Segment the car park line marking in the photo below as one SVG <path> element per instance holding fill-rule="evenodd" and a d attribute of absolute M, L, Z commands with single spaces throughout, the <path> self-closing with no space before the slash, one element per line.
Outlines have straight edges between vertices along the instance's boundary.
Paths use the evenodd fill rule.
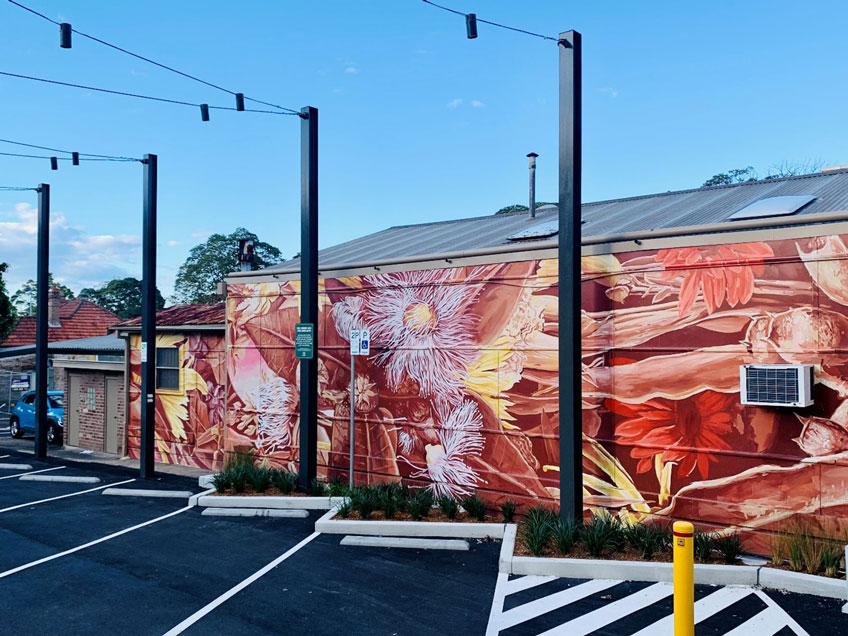
<path fill-rule="evenodd" d="M 88 493 L 92 492 L 113 486 L 129 483 L 135 481 L 135 479 L 130 479 L 124 481 L 118 482 L 84 490 L 35 501 L 16 505 L 1 509 L 0 508 L 0 513 L 4 513 L 9 511 L 56 500 Z"/>
<path fill-rule="evenodd" d="M 72 554 L 90 547 L 110 540 L 123 535 L 164 520 L 190 510 L 193 506 L 187 506 L 180 509 L 116 532 L 75 547 L 8 570 L 0 574 L 1 579 L 16 573 L 59 558 Z"/>
<path fill-rule="evenodd" d="M 284 553 L 238 584 L 209 603 L 164 634 L 164 636 L 177 636 L 209 613 L 266 574 L 321 534 L 314 532 Z"/>
<path fill-rule="evenodd" d="M 810 636 L 808 632 L 799 624 L 777 603 L 767 594 L 761 590 L 755 590 L 754 593 L 764 602 L 768 605 L 771 610 L 775 610 L 779 612 L 783 615 L 784 624 L 795 632 L 799 636 Z"/>
<path fill-rule="evenodd" d="M 65 468 L 64 466 L 57 466 L 59 467 L 54 467 L 27 472 L 14 474 L 1 477 L 0 476 L 0 480 L 18 478 L 22 476 L 27 475 L 41 473 L 50 471 L 59 470 Z"/>
<path fill-rule="evenodd" d="M 519 624 L 537 616 L 554 610 L 616 585 L 619 581 L 599 579 L 601 580 L 593 580 L 566 589 L 556 593 L 503 612 L 500 616 L 498 630 L 504 630 Z"/>
<path fill-rule="evenodd" d="M 0 459 L 4 459 L 10 457 L 10 455 L 8 454 L 4 455 L 0 455 Z"/>
<path fill-rule="evenodd" d="M 751 588 L 737 587 L 722 587 L 702 598 L 694 604 L 694 616 L 695 624 L 703 621 L 749 595 L 751 592 Z M 652 636 L 658 634 L 672 633 L 674 628 L 673 615 L 669 615 L 633 634 L 633 636 Z"/>

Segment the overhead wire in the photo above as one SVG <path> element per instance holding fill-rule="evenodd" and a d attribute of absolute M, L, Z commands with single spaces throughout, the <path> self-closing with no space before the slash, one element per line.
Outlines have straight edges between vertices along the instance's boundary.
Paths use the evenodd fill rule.
<path fill-rule="evenodd" d="M 538 38 L 559 43 L 560 39 L 555 37 L 547 36 L 543 34 L 537 33 L 484 19 L 477 16 L 475 21 L 508 30 L 532 36 Z M 451 13 L 467 17 L 469 14 L 451 8 L 443 5 L 438 4 L 429 0 L 421 0 L 425 3 L 432 6 Z M 8 0 L 11 2 L 14 0 Z"/>
<path fill-rule="evenodd" d="M 32 187 L 27 187 L 5 186 L 0 186 L 0 191 L 38 191 L 38 188 Z"/>
<path fill-rule="evenodd" d="M 42 159 L 50 160 L 55 159 L 59 161 L 73 161 L 73 157 L 58 157 L 46 155 L 38 155 L 18 153 L 0 152 L 0 156 L 5 156 L 21 158 Z M 108 158 L 88 157 L 79 157 L 79 161 L 130 162 L 140 162 L 143 160 L 137 159 Z"/>
<path fill-rule="evenodd" d="M 203 104 L 173 99 L 114 90 L 78 84 L 45 78 L 13 73 L 5 71 L 0 71 L 0 75 L 15 78 L 93 91 L 153 101 L 173 104 L 193 107 L 197 108 L 203 106 Z M 259 109 L 245 109 L 246 112 L 250 112 L 277 115 L 301 115 L 297 112 L 284 112 Z M 208 105 L 208 109 L 236 111 L 235 107 Z"/>
<path fill-rule="evenodd" d="M 5 139 L 0 139 L 0 143 L 4 143 L 54 152 L 63 153 L 73 155 L 74 151 L 59 149 L 37 145 Z M 77 155 L 81 158 L 87 157 L 115 161 L 141 161 L 143 160 L 131 157 L 115 156 L 78 152 Z"/>
<path fill-rule="evenodd" d="M 70 30 L 78 35 L 168 71 L 215 89 L 235 96 L 239 93 L 180 70 L 129 50 L 92 35 L 80 31 L 71 26 Z M 293 115 L 301 115 L 297 110 L 243 95 L 244 99 L 256 103 L 271 107 Z M 56 25 L 61 25 L 61 23 L 14 0 L 7 0 L 12 4 L 48 21 Z M 250 112 L 266 112 L 256 110 L 244 109 Z M 216 107 L 221 110 L 225 107 Z M 234 108 L 230 110 L 238 110 Z"/>

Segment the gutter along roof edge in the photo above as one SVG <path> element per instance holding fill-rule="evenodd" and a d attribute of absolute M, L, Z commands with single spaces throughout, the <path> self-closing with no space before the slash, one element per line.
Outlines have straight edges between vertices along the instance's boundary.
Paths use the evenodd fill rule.
<path fill-rule="evenodd" d="M 848 210 L 805 215 L 769 217 L 758 219 L 731 221 L 702 225 L 673 227 L 605 235 L 583 237 L 581 242 L 583 246 L 603 245 L 623 242 L 732 232 L 742 230 L 758 230 L 775 229 L 788 226 L 813 225 L 844 221 L 848 221 Z M 401 256 L 367 261 L 330 263 L 325 265 L 319 262 L 319 272 L 347 270 L 430 261 L 459 259 L 487 255 L 555 249 L 559 248 L 557 240 L 519 242 L 470 250 L 419 255 Z M 238 279 L 250 279 L 269 276 L 289 275 L 299 273 L 300 267 L 277 269 L 271 268 L 246 272 L 234 272 L 227 275 L 226 281 L 243 282 Z"/>

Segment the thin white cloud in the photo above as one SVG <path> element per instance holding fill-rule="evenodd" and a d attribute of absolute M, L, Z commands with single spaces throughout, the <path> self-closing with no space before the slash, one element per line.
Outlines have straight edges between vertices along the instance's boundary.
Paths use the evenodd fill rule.
<path fill-rule="evenodd" d="M 464 100 L 461 98 L 456 98 L 447 103 L 447 107 L 451 109 L 455 109 L 462 104 Z"/>
<path fill-rule="evenodd" d="M 190 234 L 191 238 L 205 240 L 211 235 L 211 231 L 205 230 L 197 231 Z"/>
<path fill-rule="evenodd" d="M 345 68 L 344 73 L 349 74 L 358 74 L 359 72 L 358 68 L 354 66 L 349 66 Z"/>
<path fill-rule="evenodd" d="M 486 107 L 484 103 L 478 100 L 472 100 L 472 106 L 475 108 L 481 108 Z"/>
<path fill-rule="evenodd" d="M 167 246 L 172 247 L 176 247 L 182 245 L 181 241 L 174 240 L 171 240 L 167 241 Z"/>
<path fill-rule="evenodd" d="M 618 89 L 607 87 L 606 88 L 602 88 L 601 87 L 600 92 L 604 93 L 610 97 L 611 98 L 617 98 L 619 94 L 619 93 Z"/>

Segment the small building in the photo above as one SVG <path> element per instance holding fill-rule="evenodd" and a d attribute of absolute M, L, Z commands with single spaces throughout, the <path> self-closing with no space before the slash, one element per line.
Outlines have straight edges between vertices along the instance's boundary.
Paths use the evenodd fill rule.
<path fill-rule="evenodd" d="M 216 469 L 221 465 L 221 438 L 224 430 L 226 385 L 225 303 L 213 304 L 194 304 L 173 306 L 158 311 L 156 316 L 157 328 L 155 358 L 156 366 L 155 461 Z M 136 318 L 122 323 L 115 328 L 116 333 L 126 341 L 129 350 L 127 372 L 128 378 L 126 452 L 133 459 L 139 458 L 140 436 L 141 357 L 140 348 L 141 318 Z"/>

